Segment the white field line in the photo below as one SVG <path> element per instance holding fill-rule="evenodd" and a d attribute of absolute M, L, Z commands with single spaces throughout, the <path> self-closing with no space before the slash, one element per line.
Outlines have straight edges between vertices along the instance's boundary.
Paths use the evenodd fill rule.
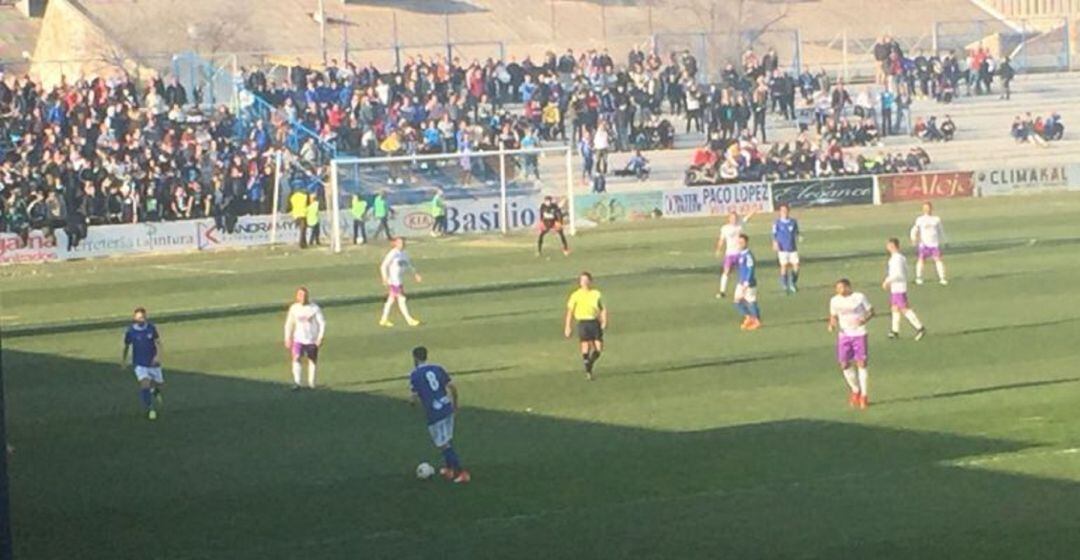
<path fill-rule="evenodd" d="M 191 266 L 177 265 L 162 264 L 160 265 L 154 265 L 153 268 L 168 271 L 173 271 L 203 274 L 221 274 L 230 275 L 237 274 L 237 271 L 229 269 L 204 269 Z"/>
<path fill-rule="evenodd" d="M 942 464 L 950 466 L 964 467 L 971 466 L 980 466 L 1004 462 L 1015 461 L 1019 461 L 1036 458 L 1071 455 L 1080 454 L 1080 448 L 1074 447 L 1069 448 L 1043 449 L 1037 449 L 1026 451 L 977 456 L 969 459 L 963 459 L 947 461 Z"/>

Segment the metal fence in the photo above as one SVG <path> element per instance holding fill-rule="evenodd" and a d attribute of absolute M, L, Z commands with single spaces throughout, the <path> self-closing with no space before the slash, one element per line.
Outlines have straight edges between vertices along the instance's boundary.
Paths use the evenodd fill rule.
<path fill-rule="evenodd" d="M 683 33 L 659 33 L 654 35 L 651 42 L 656 53 L 666 58 L 670 52 L 689 52 L 697 60 L 700 80 L 707 82 L 716 82 L 729 62 L 741 71 L 740 66 L 742 55 L 746 50 L 753 50 L 759 56 L 771 49 L 775 50 L 780 62 L 780 68 L 797 74 L 802 66 L 799 34 L 797 30 L 781 29 L 777 30 L 746 30 L 730 33 L 689 32 Z"/>
<path fill-rule="evenodd" d="M 759 56 L 768 49 L 776 49 L 782 69 L 824 71 L 853 80 L 873 78 L 875 67 L 873 48 L 878 37 L 855 36 L 842 29 L 829 39 L 806 40 L 794 29 L 769 29 L 765 30 L 660 32 L 639 35 L 634 27 L 607 25 L 635 33 L 617 34 L 606 32 L 581 44 L 556 46 L 540 42 L 512 43 L 500 40 L 457 40 L 450 33 L 445 40 L 422 44 L 354 44 L 345 39 L 329 47 L 324 54 L 314 40 L 312 48 L 297 52 L 205 52 L 159 53 L 111 56 L 107 52 L 92 60 L 31 60 L 27 58 L 0 60 L 0 65 L 12 75 L 31 71 L 49 84 L 80 75 L 106 75 L 123 70 L 137 76 L 144 70 L 177 77 L 191 92 L 198 91 L 203 105 L 235 102 L 236 78 L 240 69 L 258 67 L 279 83 L 286 81 L 289 67 L 297 63 L 319 66 L 324 58 L 363 65 L 372 64 L 383 70 L 399 71 L 412 57 L 450 57 L 466 63 L 530 56 L 538 62 L 546 50 L 561 51 L 569 45 L 579 53 L 588 48 L 606 48 L 620 64 L 632 46 L 659 54 L 666 60 L 671 52 L 689 51 L 697 60 L 702 80 L 715 81 L 728 62 L 739 68 L 743 51 L 753 49 Z M 1071 69 L 1070 21 L 1065 17 L 1020 19 L 1011 24 L 996 20 L 940 21 L 926 24 L 925 32 L 893 37 L 909 55 L 965 51 L 982 45 L 996 57 L 1011 56 L 1018 71 L 1062 71 Z"/>
<path fill-rule="evenodd" d="M 937 50 L 962 52 L 977 47 L 987 47 L 996 57 L 1010 56 L 1018 71 L 1056 71 L 1067 70 L 1071 68 L 1070 29 L 1069 19 L 1064 17 L 1043 18 L 1031 18 L 1015 20 L 1010 24 L 995 20 L 953 21 L 937 22 L 933 29 L 933 36 Z"/>

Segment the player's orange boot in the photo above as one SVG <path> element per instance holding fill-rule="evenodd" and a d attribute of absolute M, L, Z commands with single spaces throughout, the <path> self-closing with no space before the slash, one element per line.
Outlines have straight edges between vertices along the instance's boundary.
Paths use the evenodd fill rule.
<path fill-rule="evenodd" d="M 457 475 L 454 470 L 447 467 L 442 467 L 439 471 L 440 476 L 449 481 L 453 481 Z"/>
<path fill-rule="evenodd" d="M 471 476 L 468 470 L 462 469 L 452 481 L 456 484 L 463 484 L 471 482 Z"/>
<path fill-rule="evenodd" d="M 852 408 L 858 407 L 861 400 L 860 394 L 856 392 L 851 392 L 849 395 L 849 406 L 854 407 Z"/>
<path fill-rule="evenodd" d="M 747 330 L 748 327 L 751 321 L 751 317 L 749 316 L 745 316 L 740 326 L 741 330 Z"/>
<path fill-rule="evenodd" d="M 868 396 L 862 394 L 859 399 L 858 406 L 859 410 L 864 410 L 868 408 L 869 404 Z"/>
<path fill-rule="evenodd" d="M 761 328 L 762 324 L 760 320 L 756 318 L 751 317 L 746 327 L 746 330 L 751 331 Z"/>

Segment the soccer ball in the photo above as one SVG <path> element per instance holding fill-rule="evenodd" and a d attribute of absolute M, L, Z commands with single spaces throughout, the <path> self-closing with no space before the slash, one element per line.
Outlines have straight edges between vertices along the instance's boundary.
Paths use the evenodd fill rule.
<path fill-rule="evenodd" d="M 426 462 L 421 462 L 416 468 L 416 474 L 417 478 L 421 480 L 425 480 L 430 478 L 434 475 L 436 471 L 432 465 Z"/>

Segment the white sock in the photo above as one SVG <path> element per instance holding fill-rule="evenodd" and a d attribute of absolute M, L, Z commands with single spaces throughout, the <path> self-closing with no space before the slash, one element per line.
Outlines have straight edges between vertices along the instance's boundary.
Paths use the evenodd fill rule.
<path fill-rule="evenodd" d="M 393 301 L 388 298 L 384 305 L 382 316 L 382 321 L 386 321 L 389 319 L 389 315 L 393 306 Z"/>
<path fill-rule="evenodd" d="M 899 333 L 901 322 L 901 315 L 899 311 L 894 310 L 891 314 L 891 331 Z"/>
<path fill-rule="evenodd" d="M 316 374 L 317 364 L 313 361 L 309 361 L 308 366 L 308 383 L 309 387 L 314 388 L 315 386 Z"/>
<path fill-rule="evenodd" d="M 414 320 L 410 314 L 407 305 L 405 298 L 399 297 L 397 300 L 398 307 L 402 314 L 405 318 L 407 322 L 413 322 Z"/>
<path fill-rule="evenodd" d="M 868 370 L 864 367 L 860 367 L 858 370 L 858 382 L 860 389 L 859 391 L 864 397 L 868 395 Z"/>
<path fill-rule="evenodd" d="M 843 370 L 843 374 L 846 381 L 852 393 L 859 393 L 859 387 L 856 375 L 855 369 L 848 368 Z"/>
<path fill-rule="evenodd" d="M 916 278 L 920 280 L 923 278 L 924 265 L 924 261 L 920 259 L 916 263 Z"/>
<path fill-rule="evenodd" d="M 300 360 L 294 360 L 291 365 L 292 369 L 293 380 L 295 385 L 300 386 L 302 382 L 302 366 Z"/>
<path fill-rule="evenodd" d="M 946 276 L 945 275 L 945 266 L 943 260 L 936 260 L 935 263 L 937 273 L 939 280 L 945 280 Z"/>
<path fill-rule="evenodd" d="M 728 273 L 724 272 L 726 273 L 722 273 L 720 281 L 720 293 L 726 293 L 726 291 L 728 280 Z"/>
<path fill-rule="evenodd" d="M 919 330 L 924 327 L 914 311 L 910 309 L 904 310 L 904 316 L 912 326 L 914 329 Z M 899 325 L 899 320 L 896 318 L 896 324 Z"/>

